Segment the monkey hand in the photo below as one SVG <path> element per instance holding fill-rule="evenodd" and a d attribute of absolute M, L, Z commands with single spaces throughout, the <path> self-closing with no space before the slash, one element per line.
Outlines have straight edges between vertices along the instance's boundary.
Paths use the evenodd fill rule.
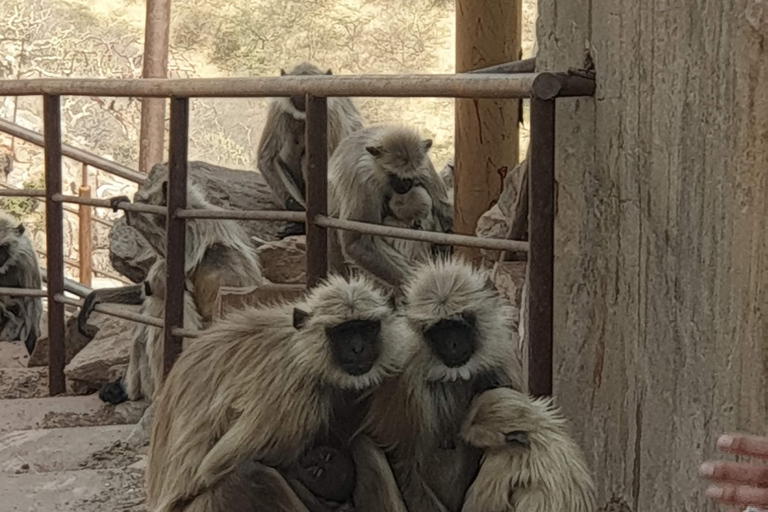
<path fill-rule="evenodd" d="M 124 202 L 131 203 L 130 197 L 124 196 L 117 196 L 109 199 L 109 203 L 111 208 L 113 212 L 117 212 L 119 209 L 119 204 Z"/>
<path fill-rule="evenodd" d="M 97 304 L 100 302 L 96 291 L 93 291 L 86 296 L 77 318 L 78 331 L 83 335 L 91 337 L 95 334 L 93 326 L 89 326 L 87 322 L 91 314 L 94 310 Z"/>
<path fill-rule="evenodd" d="M 104 385 L 99 391 L 99 398 L 104 402 L 115 405 L 125 402 L 128 398 L 121 378 L 118 380 Z"/>
<path fill-rule="evenodd" d="M 304 209 L 298 201 L 292 197 L 288 197 L 285 202 L 285 209 L 288 211 L 304 211 Z"/>
<path fill-rule="evenodd" d="M 277 233 L 278 238 L 281 239 L 291 236 L 295 236 L 305 234 L 305 224 L 297 222 L 289 222 L 284 225 Z"/>

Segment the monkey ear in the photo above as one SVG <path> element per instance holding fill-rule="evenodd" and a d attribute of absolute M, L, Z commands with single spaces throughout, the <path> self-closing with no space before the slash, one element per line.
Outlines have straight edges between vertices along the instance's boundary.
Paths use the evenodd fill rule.
<path fill-rule="evenodd" d="M 523 431 L 512 431 L 504 434 L 506 443 L 512 445 L 516 445 L 520 446 L 525 447 L 529 446 L 530 442 L 527 432 Z"/>
<path fill-rule="evenodd" d="M 433 143 L 432 139 L 425 139 L 421 141 L 425 152 L 430 150 L 429 149 L 432 147 Z"/>
<path fill-rule="evenodd" d="M 311 315 L 310 313 L 299 308 L 295 306 L 293 313 L 293 325 L 296 330 L 302 329 L 307 321 Z"/>
<path fill-rule="evenodd" d="M 280 71 L 280 76 L 285 76 L 286 74 L 285 70 L 281 68 Z"/>
<path fill-rule="evenodd" d="M 25 227 L 23 223 L 21 223 L 16 227 L 16 231 L 17 235 L 21 236 L 22 235 L 25 233 Z"/>
<path fill-rule="evenodd" d="M 332 75 L 332 70 L 329 68 L 326 72 L 325 74 L 328 75 Z"/>
<path fill-rule="evenodd" d="M 384 149 L 380 146 L 366 146 L 366 151 L 370 154 L 375 157 L 379 157 Z"/>

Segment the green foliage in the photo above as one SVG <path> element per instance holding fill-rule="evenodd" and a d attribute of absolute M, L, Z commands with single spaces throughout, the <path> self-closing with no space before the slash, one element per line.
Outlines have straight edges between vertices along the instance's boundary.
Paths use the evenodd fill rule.
<path fill-rule="evenodd" d="M 37 211 L 39 207 L 42 203 L 33 198 L 17 197 L 7 197 L 0 200 L 0 208 L 17 219 L 21 220 L 33 213 Z M 43 176 L 29 179 L 23 182 L 21 188 L 26 189 L 45 189 L 45 184 Z"/>

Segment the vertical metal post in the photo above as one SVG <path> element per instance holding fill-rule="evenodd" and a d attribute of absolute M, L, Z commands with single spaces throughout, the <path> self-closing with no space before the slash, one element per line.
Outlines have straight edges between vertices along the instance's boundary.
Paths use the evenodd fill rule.
<path fill-rule="evenodd" d="M 531 102 L 531 139 L 529 189 L 529 284 L 528 323 L 528 378 L 529 392 L 535 396 L 551 396 L 553 389 L 553 321 L 554 243 L 554 208 L 555 202 L 554 179 L 555 125 L 555 99 L 544 100 L 533 98 Z"/>
<path fill-rule="evenodd" d="M 43 96 L 44 119 L 46 207 L 47 281 L 48 305 L 49 367 L 49 394 L 52 396 L 63 393 L 66 389 L 64 372 L 65 360 L 65 316 L 64 305 L 55 300 L 56 295 L 64 293 L 63 213 L 63 203 L 53 201 L 54 194 L 61 194 L 62 180 L 62 159 L 60 105 L 60 96 Z"/>
<path fill-rule="evenodd" d="M 90 287 L 92 283 L 92 210 L 91 206 L 85 205 L 80 205 L 79 208 L 79 262 L 80 282 L 86 286 Z M 87 199 L 91 199 L 91 191 L 88 179 L 88 164 L 82 163 L 82 170 L 81 185 L 79 189 L 79 197 Z"/>
<path fill-rule="evenodd" d="M 176 211 L 186 208 L 187 199 L 189 103 L 189 98 L 171 98 L 167 201 L 166 282 L 164 357 L 163 363 L 164 377 L 169 372 L 182 349 L 182 338 L 172 335 L 174 327 L 183 327 L 185 275 L 185 257 L 186 223 L 184 218 L 177 217 Z"/>
<path fill-rule="evenodd" d="M 313 221 L 317 215 L 327 215 L 327 189 L 328 183 L 327 168 L 328 160 L 327 137 L 327 98 L 306 95 L 306 126 L 305 131 L 308 165 L 306 209 L 307 218 L 306 223 L 307 257 L 307 287 L 313 287 L 326 276 L 328 267 L 328 236 L 327 229 L 316 225 Z"/>

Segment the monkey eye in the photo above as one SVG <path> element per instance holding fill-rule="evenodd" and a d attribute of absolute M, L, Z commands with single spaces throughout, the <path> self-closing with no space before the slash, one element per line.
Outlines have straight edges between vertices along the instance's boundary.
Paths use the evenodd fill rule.
<path fill-rule="evenodd" d="M 504 434 L 505 442 L 510 445 L 517 446 L 528 447 L 530 443 L 529 437 L 527 432 L 523 431 L 512 431 Z"/>

